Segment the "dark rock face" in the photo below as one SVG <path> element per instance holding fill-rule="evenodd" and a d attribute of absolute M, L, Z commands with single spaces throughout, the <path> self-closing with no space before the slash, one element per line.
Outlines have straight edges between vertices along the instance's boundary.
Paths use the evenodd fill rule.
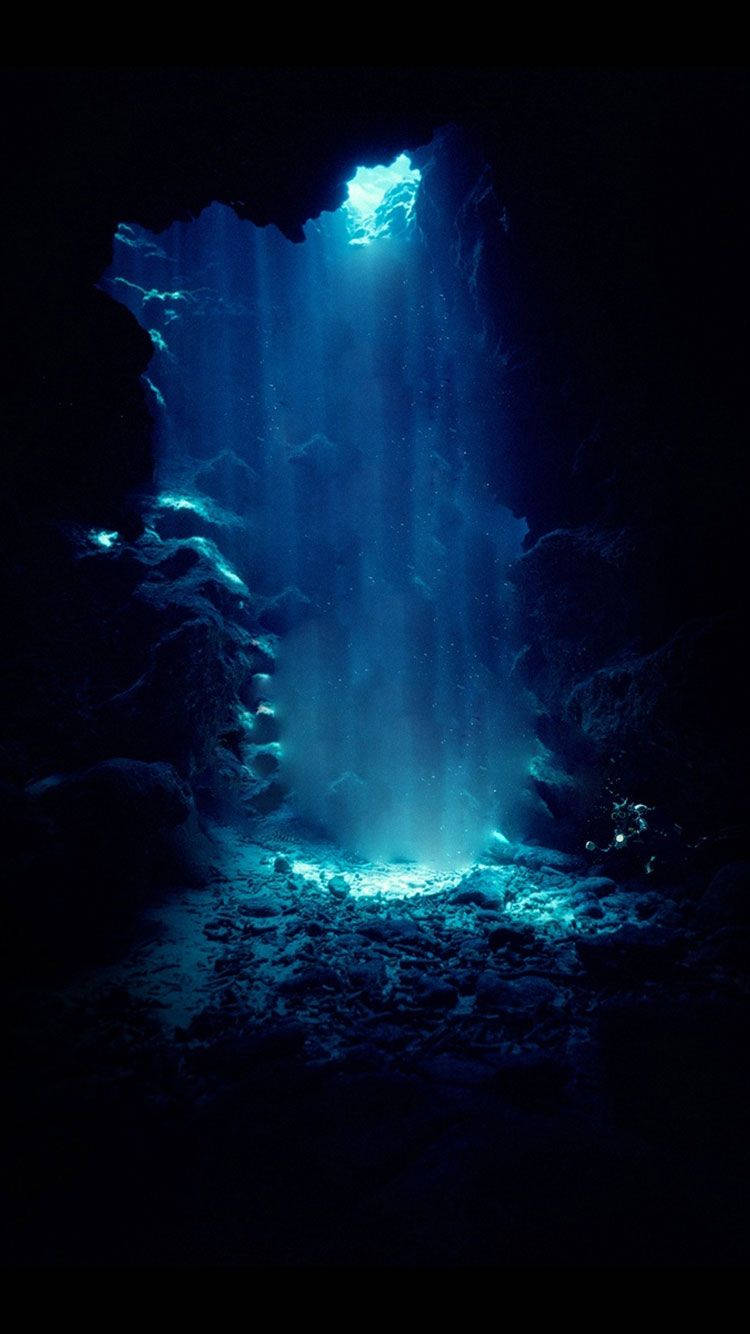
<path fill-rule="evenodd" d="M 270 645 L 259 650 L 249 595 L 239 580 L 225 576 L 217 549 L 192 538 L 163 540 L 152 530 L 129 542 L 117 533 L 106 547 L 76 525 L 34 552 L 36 615 L 25 641 L 30 673 L 9 730 L 13 802 L 8 805 L 10 864 L 18 881 L 13 894 L 14 931 L 38 931 L 52 949 L 61 935 L 60 916 L 67 918 L 65 931 L 98 946 L 109 907 L 90 916 L 90 898 L 100 895 L 118 911 L 129 900 L 134 907 L 160 882 L 199 875 L 206 856 L 195 808 L 222 819 L 230 812 L 240 822 L 277 808 L 285 793 L 273 775 L 273 751 L 259 768 L 252 767 L 252 718 L 238 696 L 253 664 L 271 664 Z M 56 906 L 39 917 L 38 902 L 46 902 L 55 884 Z"/>
<path fill-rule="evenodd" d="M 725 866 L 714 876 L 696 908 L 696 920 L 703 927 L 722 927 L 735 924 L 745 927 L 750 926 L 750 862 L 737 862 Z"/>
<path fill-rule="evenodd" d="M 491 931 L 488 938 L 488 943 L 491 950 L 508 949 L 515 951 L 521 951 L 533 942 L 533 933 L 529 928 L 518 926 L 500 926 Z"/>
<path fill-rule="evenodd" d="M 541 738 L 561 759 L 567 773 L 548 775 L 542 763 L 537 772 L 537 789 L 556 815 L 569 816 L 582 831 L 600 828 L 606 794 L 636 794 L 641 802 L 666 809 L 695 835 L 741 819 L 744 800 L 738 781 L 745 742 L 736 727 L 736 701 L 740 692 L 740 630 L 735 618 L 691 622 L 650 653 L 637 653 L 633 633 L 633 576 L 616 575 L 617 590 L 598 596 L 596 567 L 588 581 L 581 567 L 575 589 L 561 582 L 554 610 L 550 615 L 541 591 L 544 586 L 552 602 L 553 569 L 530 576 L 525 564 L 551 539 L 543 538 L 521 562 L 517 575 L 521 607 L 533 639 L 518 667 L 545 709 Z M 722 691 L 717 691 L 716 668 L 725 663 Z"/>
<path fill-rule="evenodd" d="M 586 670 L 608 659 L 634 637 L 636 611 L 631 598 L 632 569 L 628 570 L 627 534 L 604 534 L 593 528 L 574 531 L 557 530 L 542 536 L 518 562 L 513 573 L 522 613 L 532 637 L 533 650 L 527 650 L 522 673 L 549 709 L 567 699 L 572 683 L 579 681 Z"/>
<path fill-rule="evenodd" d="M 187 881 L 206 872 L 202 841 L 196 828 L 192 792 L 171 764 L 113 757 L 76 772 L 52 775 L 30 784 L 19 800 L 6 840 L 7 889 L 6 894 L 6 972 L 15 977 L 19 964 L 33 973 L 40 966 L 61 969 L 89 955 L 93 943 L 99 950 L 109 934 L 118 930 L 145 901 L 154 884 L 174 878 Z"/>
<path fill-rule="evenodd" d="M 747 819 L 741 739 L 736 724 L 744 622 L 735 615 L 743 600 L 738 571 L 742 471 L 737 433 L 747 409 L 738 396 L 737 349 L 743 340 L 719 287 L 701 278 L 695 298 L 679 275 L 690 270 L 698 236 L 702 253 L 712 253 L 711 226 L 702 206 L 683 207 L 698 174 L 728 201 L 730 247 L 745 209 L 726 173 L 737 143 L 729 123 L 716 139 L 714 163 L 700 152 L 694 160 L 682 134 L 689 123 L 707 129 L 699 99 L 682 103 L 676 97 L 656 115 L 651 143 L 616 110 L 610 130 L 621 147 L 639 142 L 637 157 L 615 157 L 625 170 L 616 183 L 590 141 L 600 175 L 573 205 L 567 223 L 559 215 L 559 200 L 572 197 L 578 141 L 565 117 L 548 134 L 558 153 L 538 161 L 534 201 L 522 180 L 531 160 L 522 154 L 502 167 L 491 149 L 492 171 L 478 170 L 449 201 L 455 213 L 459 260 L 485 320 L 486 336 L 498 359 L 506 418 L 497 457 L 497 491 L 529 519 L 528 550 L 514 569 L 523 649 L 516 670 L 540 704 L 539 736 L 544 748 L 535 767 L 535 788 L 551 819 L 535 818 L 534 833 L 580 846 L 588 838 L 604 841 L 612 803 L 624 797 L 654 805 L 662 822 L 662 846 L 643 850 L 661 860 L 664 832 L 677 826 L 688 842 Z M 656 110 L 659 93 L 640 85 L 639 108 Z M 634 171 L 660 215 L 644 213 Z M 526 284 L 527 262 L 535 269 L 534 295 Z M 709 382 L 722 386 L 716 397 L 703 393 Z M 678 102 L 686 119 L 677 131 Z"/>
<path fill-rule="evenodd" d="M 609 877 L 591 876 L 576 883 L 575 890 L 585 898 L 603 899 L 616 891 L 616 882 Z"/>
<path fill-rule="evenodd" d="M 679 933 L 665 928 L 624 926 L 609 936 L 578 940 L 576 948 L 583 964 L 596 980 L 618 980 L 625 984 L 644 978 L 659 977 L 671 972 L 675 961 L 684 950 L 684 943 Z"/>
<path fill-rule="evenodd" d="M 59 775 L 31 784 L 27 790 L 28 797 L 43 818 L 51 818 L 63 826 L 72 821 L 80 831 L 87 827 L 86 838 L 107 839 L 107 826 L 120 821 L 144 835 L 162 827 L 171 828 L 187 820 L 192 806 L 189 788 L 170 765 L 118 758 L 103 761 L 79 774 Z"/>

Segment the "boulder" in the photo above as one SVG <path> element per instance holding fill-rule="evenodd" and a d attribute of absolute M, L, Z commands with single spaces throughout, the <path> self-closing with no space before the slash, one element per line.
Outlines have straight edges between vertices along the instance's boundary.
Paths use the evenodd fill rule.
<path fill-rule="evenodd" d="M 585 900 L 601 899 L 609 896 L 617 891 L 617 883 L 609 877 L 601 876 L 590 876 L 575 881 L 571 888 L 571 897 L 579 897 Z"/>
<path fill-rule="evenodd" d="M 251 812 L 258 815 L 266 815 L 279 808 L 284 802 L 286 795 L 286 790 L 276 779 L 266 783 L 259 784 L 247 797 L 247 805 Z"/>
<path fill-rule="evenodd" d="M 439 978 L 421 977 L 417 987 L 417 998 L 421 1004 L 431 1009 L 450 1009 L 457 1003 L 458 995 L 456 987 L 448 980 Z"/>
<path fill-rule="evenodd" d="M 281 905 L 272 895 L 257 894 L 243 899 L 241 905 L 243 914 L 250 917 L 265 918 L 277 916 L 281 911 Z"/>
<path fill-rule="evenodd" d="M 105 830 L 116 828 L 129 831 L 132 837 L 162 829 L 170 829 L 185 822 L 192 809 L 192 799 L 189 787 L 170 764 L 127 758 L 113 758 L 94 765 L 78 773 L 54 775 L 29 785 L 27 794 L 38 810 L 51 818 L 99 840 L 105 836 Z"/>
<path fill-rule="evenodd" d="M 100 710 L 98 721 L 123 753 L 148 761 L 167 759 L 181 772 L 190 776 L 210 761 L 219 739 L 236 712 L 236 692 L 240 668 L 236 637 L 221 619 L 209 614 L 189 618 L 158 640 L 150 651 L 145 670 L 131 686 L 109 700 Z"/>
<path fill-rule="evenodd" d="M 280 995 L 292 997 L 324 991 L 337 991 L 341 989 L 341 979 L 334 969 L 320 965 L 311 965 L 302 968 L 283 979 L 278 988 Z"/>
<path fill-rule="evenodd" d="M 278 771 L 280 764 L 280 758 L 277 750 L 272 744 L 253 749 L 250 759 L 250 765 L 253 771 L 257 776 L 265 778 Z"/>
<path fill-rule="evenodd" d="M 481 1008 L 499 1012 L 509 1011 L 514 1012 L 525 1011 L 534 1012 L 543 1007 L 552 1005 L 559 997 L 559 990 L 554 984 L 545 978 L 531 974 L 515 978 L 509 978 L 492 970 L 487 970 L 478 977 L 476 988 L 477 1001 Z"/>
<path fill-rule="evenodd" d="M 203 857 L 203 842 L 194 826 L 191 789 L 170 764 L 115 757 L 74 773 L 53 775 L 29 785 L 27 795 L 31 827 L 37 829 L 28 849 L 28 856 L 38 862 L 41 895 L 67 893 L 66 908 L 71 925 L 76 921 L 76 907 L 97 899 L 99 919 L 122 898 L 122 890 L 133 903 L 143 898 L 156 879 L 191 876 L 192 857 Z M 54 911 L 63 911 L 61 899 Z"/>
<path fill-rule="evenodd" d="M 503 906 L 506 896 L 505 886 L 501 884 L 497 875 L 493 872 L 479 869 L 471 872 L 462 878 L 458 885 L 450 894 L 450 902 L 460 906 L 471 906 L 488 910 L 498 910 Z"/>
<path fill-rule="evenodd" d="M 517 865 L 532 870 L 546 870 L 575 871 L 581 867 L 581 859 L 574 854 L 555 848 L 548 848 L 516 843 L 495 841 L 492 846 L 490 854 L 493 861 L 499 865 Z"/>
<path fill-rule="evenodd" d="M 532 944 L 535 938 L 535 934 L 532 928 L 513 925 L 502 925 L 491 930 L 488 939 L 489 948 L 494 951 L 505 949 L 520 951 Z"/>

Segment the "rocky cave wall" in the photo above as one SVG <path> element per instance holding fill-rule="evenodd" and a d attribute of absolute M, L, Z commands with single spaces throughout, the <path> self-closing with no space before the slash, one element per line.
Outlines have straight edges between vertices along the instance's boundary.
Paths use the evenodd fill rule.
<path fill-rule="evenodd" d="M 681 859 L 715 865 L 742 847 L 747 810 L 742 778 L 746 740 L 736 712 L 742 694 L 744 617 L 739 533 L 746 499 L 741 307 L 730 295 L 733 282 L 742 283 L 741 232 L 748 202 L 732 177 L 743 117 L 741 80 L 709 73 L 649 75 L 593 73 L 561 115 L 552 79 L 532 115 L 517 106 L 500 148 L 497 132 L 477 123 L 471 149 L 457 139 L 467 174 L 441 208 L 452 221 L 454 252 L 484 320 L 488 356 L 496 367 L 500 418 L 495 481 L 497 493 L 530 523 L 525 553 L 513 572 L 524 642 L 515 670 L 535 700 L 540 748 L 531 779 L 552 820 L 538 819 L 534 832 L 543 839 L 580 847 L 583 838 L 607 849 L 619 828 L 639 865 L 662 866 L 670 877 Z M 637 803 L 648 805 L 649 833 L 638 827 Z"/>
<path fill-rule="evenodd" d="M 651 804 L 662 839 L 697 845 L 713 866 L 735 852 L 743 810 L 739 639 L 742 448 L 742 302 L 729 296 L 745 271 L 740 159 L 745 84 L 731 72 L 368 71 L 22 71 L 8 80 L 5 240 L 8 436 L 2 497 L 11 653 L 5 656 L 8 737 L 3 751 L 8 833 L 20 903 L 42 891 L 52 917 L 62 922 L 72 893 L 101 912 L 119 883 L 128 889 L 186 863 L 196 783 L 227 731 L 254 638 L 254 623 L 200 560 L 139 549 L 108 563 L 80 553 L 88 529 L 118 530 L 129 543 L 142 534 L 141 502 L 152 472 L 150 412 L 141 378 L 152 350 L 137 322 L 95 287 L 110 258 L 114 227 L 127 218 L 156 230 L 219 199 L 260 224 L 273 220 L 295 240 L 305 219 L 339 202 L 352 167 L 427 141 L 440 123 L 459 123 L 473 146 L 441 206 L 447 238 L 477 302 L 495 366 L 503 425 L 496 455 L 496 495 L 530 522 L 528 547 L 515 572 L 525 644 L 516 669 L 536 700 L 543 753 L 534 780 L 551 816 L 539 818 L 548 841 L 608 840 L 613 800 L 626 798 Z"/>

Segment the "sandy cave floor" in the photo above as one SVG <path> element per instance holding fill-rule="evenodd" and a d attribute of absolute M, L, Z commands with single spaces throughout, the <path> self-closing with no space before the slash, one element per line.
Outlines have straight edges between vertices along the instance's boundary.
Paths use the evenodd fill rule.
<path fill-rule="evenodd" d="M 217 827 L 210 884 L 174 892 L 146 910 L 122 958 L 28 997 L 17 1094 L 20 1215 L 13 1242 L 22 1263 L 86 1264 L 376 1265 L 737 1263 L 744 1246 L 737 1065 L 745 1039 L 745 986 L 734 971 L 707 957 L 690 929 L 690 906 L 644 880 L 621 883 L 555 851 L 500 846 L 495 859 L 444 875 L 416 865 L 360 863 L 271 819 L 253 841 Z"/>

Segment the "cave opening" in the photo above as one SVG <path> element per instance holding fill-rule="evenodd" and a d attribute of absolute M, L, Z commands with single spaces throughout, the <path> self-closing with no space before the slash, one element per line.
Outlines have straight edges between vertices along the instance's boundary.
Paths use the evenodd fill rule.
<path fill-rule="evenodd" d="M 353 171 L 341 207 L 308 222 L 301 245 L 271 226 L 259 228 L 220 203 L 156 236 L 130 221 L 117 228 L 114 259 L 102 285 L 133 312 L 150 335 L 155 352 L 143 381 L 156 419 L 157 469 L 145 540 L 201 555 L 221 587 L 221 612 L 243 626 L 245 672 L 238 715 L 227 723 L 225 782 L 205 781 L 211 814 L 230 821 L 244 810 L 272 822 L 280 836 L 292 827 L 333 839 L 347 854 L 389 867 L 407 862 L 438 870 L 466 867 L 496 840 L 498 830 L 521 837 L 532 737 L 520 689 L 511 677 L 516 645 L 507 568 L 520 551 L 526 525 L 499 502 L 490 485 L 489 460 L 503 445 L 483 328 L 442 202 L 456 167 L 454 147 L 438 136 L 428 148 Z M 116 535 L 100 531 L 93 538 L 107 549 Z"/>

